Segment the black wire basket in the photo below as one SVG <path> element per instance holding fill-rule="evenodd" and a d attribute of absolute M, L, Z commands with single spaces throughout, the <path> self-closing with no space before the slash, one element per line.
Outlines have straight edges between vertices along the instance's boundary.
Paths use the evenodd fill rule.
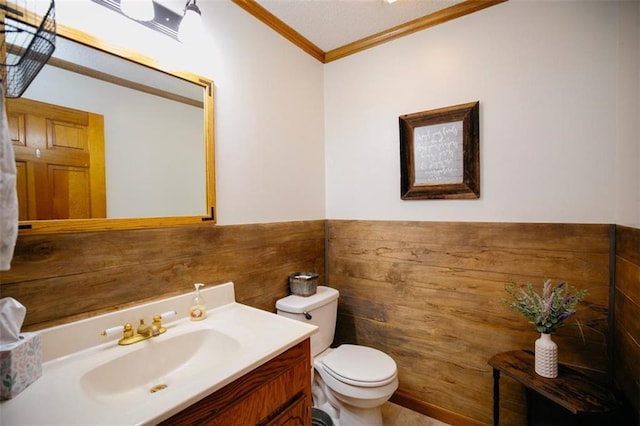
<path fill-rule="evenodd" d="M 3 35 L 0 46 L 0 71 L 2 80 L 5 87 L 5 97 L 10 98 L 16 98 L 21 96 L 51 56 L 55 48 L 56 29 L 54 0 L 51 1 L 45 14 L 40 15 L 33 10 L 28 9 L 29 4 L 9 3 L 5 0 L 0 0 L 0 16 L 5 16 L 0 25 L 0 31 Z"/>

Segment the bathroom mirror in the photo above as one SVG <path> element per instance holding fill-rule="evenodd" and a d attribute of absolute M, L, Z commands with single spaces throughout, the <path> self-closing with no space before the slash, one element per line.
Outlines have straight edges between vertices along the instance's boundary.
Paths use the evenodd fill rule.
<path fill-rule="evenodd" d="M 215 188 L 213 110 L 213 82 L 207 79 L 190 73 L 163 69 L 152 60 L 134 52 L 114 48 L 86 34 L 59 26 L 56 50 L 47 64 L 36 77 L 22 98 L 99 115 L 103 118 L 105 191 L 106 207 L 100 217 L 20 221 L 20 233 L 73 232 L 169 226 L 210 221 L 215 223 Z M 56 126 L 47 124 L 47 139 Z M 71 198 L 70 205 L 76 204 Z"/>

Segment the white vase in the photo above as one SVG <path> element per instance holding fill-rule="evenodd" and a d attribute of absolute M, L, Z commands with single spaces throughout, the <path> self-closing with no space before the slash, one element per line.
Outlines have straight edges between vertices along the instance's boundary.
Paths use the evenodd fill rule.
<path fill-rule="evenodd" d="M 556 378 L 558 372 L 557 351 L 558 351 L 556 343 L 551 338 L 551 334 L 541 333 L 541 337 L 535 341 L 535 372 L 540 375 L 547 378 Z"/>

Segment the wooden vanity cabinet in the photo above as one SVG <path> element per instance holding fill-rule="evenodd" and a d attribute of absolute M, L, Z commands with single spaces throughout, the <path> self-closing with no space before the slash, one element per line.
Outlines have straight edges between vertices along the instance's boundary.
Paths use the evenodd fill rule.
<path fill-rule="evenodd" d="M 306 339 L 290 349 L 207 397 L 164 421 L 161 425 L 231 425 L 244 426 L 253 425 L 284 426 L 311 425 L 311 409 L 312 405 L 311 380 L 310 340 Z"/>

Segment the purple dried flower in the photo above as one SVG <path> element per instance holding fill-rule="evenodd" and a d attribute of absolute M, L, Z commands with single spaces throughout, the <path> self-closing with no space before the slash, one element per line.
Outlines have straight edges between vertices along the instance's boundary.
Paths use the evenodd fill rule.
<path fill-rule="evenodd" d="M 505 290 L 512 300 L 504 300 L 510 307 L 524 315 L 531 323 L 535 324 L 538 331 L 545 333 L 551 333 L 568 318 L 575 314 L 575 307 L 582 300 L 586 294 L 586 290 L 580 290 L 573 294 L 569 294 L 570 289 L 567 282 L 563 281 L 554 286 L 551 285 L 551 280 L 547 279 L 543 284 L 542 293 L 542 297 L 534 290 L 533 286 L 530 282 L 525 286 L 517 286 L 513 283 L 505 286 Z"/>
<path fill-rule="evenodd" d="M 574 315 L 575 313 L 575 311 L 571 312 L 561 312 L 558 316 L 558 320 L 559 322 L 564 320 Z"/>

